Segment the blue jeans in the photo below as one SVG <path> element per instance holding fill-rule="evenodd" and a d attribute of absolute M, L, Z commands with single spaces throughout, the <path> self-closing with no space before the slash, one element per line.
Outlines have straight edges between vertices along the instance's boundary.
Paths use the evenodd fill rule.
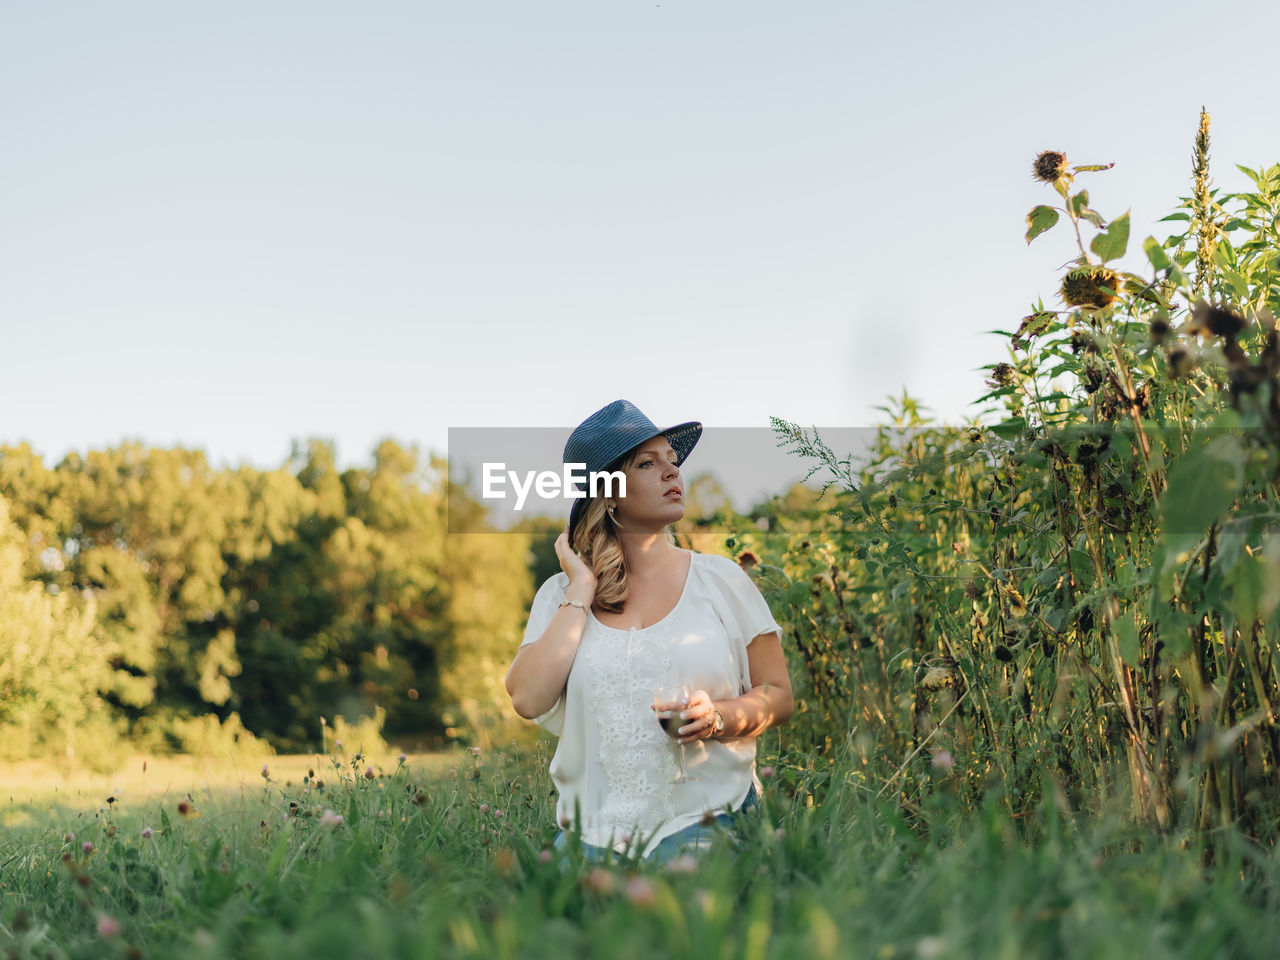
<path fill-rule="evenodd" d="M 649 862 L 664 863 L 685 852 L 697 852 L 709 845 L 715 837 L 733 828 L 735 816 L 759 811 L 759 798 L 754 783 L 736 814 L 720 812 L 711 823 L 697 822 L 662 839 L 646 858 Z M 581 847 L 584 859 L 594 862 L 604 859 L 607 854 L 613 853 L 612 849 L 581 842 Z M 557 833 L 553 845 L 555 849 L 563 851 L 569 841 L 562 829 Z M 562 854 L 561 861 L 562 866 L 568 862 Z"/>

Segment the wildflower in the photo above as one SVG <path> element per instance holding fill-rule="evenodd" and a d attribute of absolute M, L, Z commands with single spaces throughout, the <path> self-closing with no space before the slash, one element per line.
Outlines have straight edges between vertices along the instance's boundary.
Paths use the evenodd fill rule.
<path fill-rule="evenodd" d="M 767 765 L 760 768 L 758 772 L 760 779 L 767 779 L 773 776 L 775 772 L 775 768 L 771 765 Z"/>
<path fill-rule="evenodd" d="M 177 810 L 180 815 L 184 817 L 188 816 L 191 810 L 190 804 L 186 800 L 179 802 Z"/>
<path fill-rule="evenodd" d="M 98 917 L 97 924 L 97 931 L 99 935 L 104 938 L 112 938 L 118 935 L 120 931 L 119 923 L 116 919 L 106 914 L 103 914 Z"/>
<path fill-rule="evenodd" d="M 480 756 L 482 751 L 480 747 L 476 746 L 469 747 L 469 752 L 474 756 Z"/>
<path fill-rule="evenodd" d="M 86 873 L 80 873 L 76 875 L 76 880 L 79 885 L 86 888 L 92 884 L 92 878 Z"/>
<path fill-rule="evenodd" d="M 326 827 L 333 828 L 343 824 L 345 818 L 341 815 L 336 813 L 331 809 L 326 808 L 323 812 L 320 819 L 321 824 Z"/>
<path fill-rule="evenodd" d="M 753 552 L 749 551 L 745 551 L 739 556 L 737 561 L 741 568 L 746 570 L 759 564 L 759 560 Z"/>
<path fill-rule="evenodd" d="M 500 809 L 495 809 L 493 812 L 493 817 L 497 819 L 504 818 L 505 814 L 504 810 Z"/>
<path fill-rule="evenodd" d="M 666 866 L 666 870 L 671 873 L 680 874 L 687 874 L 696 873 L 698 866 L 698 861 L 696 857 L 688 853 L 683 853 L 667 862 Z"/>
<path fill-rule="evenodd" d="M 656 897 L 652 883 L 648 878 L 640 875 L 630 875 L 625 884 L 625 894 L 628 900 L 635 906 L 648 907 L 653 905 L 656 901 Z"/>
<path fill-rule="evenodd" d="M 954 758 L 950 751 L 943 749 L 934 752 L 931 758 L 931 765 L 939 770 L 948 771 L 954 768 Z"/>
<path fill-rule="evenodd" d="M 539 863 L 550 863 L 553 857 L 552 851 L 548 849 L 543 849 L 539 854 Z"/>
<path fill-rule="evenodd" d="M 85 841 L 82 845 L 82 849 L 83 853 L 87 854 L 91 854 L 94 850 L 94 844 L 90 841 Z"/>
<path fill-rule="evenodd" d="M 73 843 L 75 840 L 75 833 L 69 832 L 65 834 L 63 839 L 65 843 Z"/>
<path fill-rule="evenodd" d="M 582 883 L 588 890 L 601 895 L 607 895 L 614 891 L 616 884 L 616 877 L 609 871 L 601 867 L 595 867 L 583 877 Z"/>
<path fill-rule="evenodd" d="M 482 802 L 478 809 L 481 814 L 485 814 L 489 812 L 490 806 L 486 803 Z"/>
<path fill-rule="evenodd" d="M 140 836 L 144 839 L 149 839 L 153 836 L 153 832 L 152 828 L 148 827 L 144 827 L 141 832 Z"/>
<path fill-rule="evenodd" d="M 268 765 L 264 764 L 261 770 L 261 775 L 264 780 L 269 780 L 270 778 L 269 769 Z"/>
<path fill-rule="evenodd" d="M 1033 177 L 1041 182 L 1052 183 L 1062 178 L 1067 173 L 1067 158 L 1062 151 L 1046 150 L 1038 154 L 1033 164 Z"/>
<path fill-rule="evenodd" d="M 372 766 L 368 766 L 364 773 L 364 778 L 367 780 L 371 780 L 375 778 L 374 770 Z"/>
<path fill-rule="evenodd" d="M 407 755 L 403 752 L 399 754 L 398 761 L 400 765 L 406 764 L 407 759 Z"/>
<path fill-rule="evenodd" d="M 114 837 L 117 831 L 115 824 L 108 825 L 107 834 L 108 838 Z"/>
<path fill-rule="evenodd" d="M 343 750 L 343 743 L 341 739 L 337 739 L 335 742 L 335 749 L 340 752 Z"/>
<path fill-rule="evenodd" d="M 1105 308 L 1115 301 L 1120 285 L 1120 277 L 1115 271 L 1103 266 L 1088 265 L 1068 271 L 1062 282 L 1061 295 L 1067 305 L 1091 310 Z"/>

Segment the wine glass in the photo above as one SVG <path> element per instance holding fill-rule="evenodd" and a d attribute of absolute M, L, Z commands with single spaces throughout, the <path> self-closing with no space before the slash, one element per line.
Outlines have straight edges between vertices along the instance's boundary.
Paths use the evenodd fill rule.
<path fill-rule="evenodd" d="M 676 703 L 682 705 L 687 704 L 691 692 L 686 684 L 671 682 L 655 691 L 654 704 Z M 665 733 L 674 739 L 679 740 L 679 729 L 687 722 L 679 717 L 682 706 L 675 709 L 662 709 L 656 711 L 658 722 Z M 701 778 L 687 776 L 685 772 L 685 743 L 678 743 L 679 772 L 669 782 L 676 783 L 687 783 Z"/>

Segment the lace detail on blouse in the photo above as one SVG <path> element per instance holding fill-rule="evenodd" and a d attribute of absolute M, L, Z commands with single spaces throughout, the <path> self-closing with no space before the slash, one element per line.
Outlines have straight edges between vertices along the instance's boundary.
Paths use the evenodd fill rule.
<path fill-rule="evenodd" d="M 616 842 L 640 829 L 650 832 L 676 815 L 672 797 L 672 777 L 677 773 L 676 742 L 663 732 L 651 707 L 656 690 L 666 681 L 671 663 L 669 623 L 660 623 L 645 629 L 623 630 L 595 622 L 599 635 L 588 651 L 592 711 L 597 719 L 601 744 L 600 762 L 609 783 L 605 799 L 595 819 L 599 835 L 612 836 Z"/>

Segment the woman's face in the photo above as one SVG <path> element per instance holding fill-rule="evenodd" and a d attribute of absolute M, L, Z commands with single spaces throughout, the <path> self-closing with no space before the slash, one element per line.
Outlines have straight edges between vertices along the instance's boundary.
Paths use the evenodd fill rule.
<path fill-rule="evenodd" d="M 632 464 L 626 471 L 626 496 L 617 498 L 616 516 L 623 532 L 633 529 L 658 528 L 680 520 L 684 514 L 683 485 L 676 462 L 676 452 L 664 436 L 660 435 L 641 445 Z"/>

